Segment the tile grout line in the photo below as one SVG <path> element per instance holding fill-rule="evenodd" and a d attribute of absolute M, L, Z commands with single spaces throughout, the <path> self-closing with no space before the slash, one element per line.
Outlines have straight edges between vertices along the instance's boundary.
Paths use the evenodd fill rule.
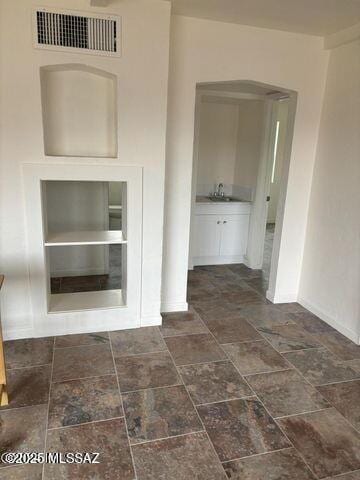
<path fill-rule="evenodd" d="M 334 408 L 350 426 L 360 433 L 360 430 L 356 429 L 347 419 L 347 418 L 343 416 L 341 412 L 319 392 L 316 385 L 311 384 L 311 383 L 302 373 L 295 365 L 290 364 L 297 373 L 302 377 L 304 381 L 319 393 L 323 399 L 329 403 L 329 407 L 309 412 L 304 412 L 300 414 L 288 415 L 291 416 L 304 415 L 307 413 L 314 413 L 320 411 L 328 410 L 330 408 Z M 290 442 L 308 467 L 315 477 L 319 478 L 311 468 L 299 450 Z M 287 417 L 273 417 L 271 416 L 285 436 L 289 441 L 290 440 L 281 427 L 277 421 L 277 419 L 285 418 Z M 308 349 L 306 350 L 318 350 L 323 349 L 327 351 L 333 355 L 333 353 L 325 346 L 321 344 L 319 347 Z M 278 352 L 286 362 L 290 363 L 283 355 L 283 353 L 290 353 L 288 352 Z M 272 348 L 274 348 L 271 344 L 269 340 L 259 332 L 260 335 L 269 343 Z M 260 400 L 264 407 L 268 411 L 262 401 Z M 334 382 L 337 383 L 345 383 L 341 381 L 342 382 Z M 357 379 L 355 379 L 348 381 L 353 381 Z M 352 473 L 351 471 L 346 473 Z M 319 386 L 323 385 L 318 385 Z"/>
<path fill-rule="evenodd" d="M 155 442 L 167 440 L 181 437 L 185 437 L 190 435 L 194 435 L 204 433 L 204 430 L 199 430 L 191 432 L 164 437 L 157 438 L 155 439 L 151 439 L 142 441 L 131 444 L 133 448 L 139 445 L 145 445 L 150 444 Z"/>
<path fill-rule="evenodd" d="M 211 440 L 204 424 L 190 394 L 187 388 L 179 370 L 171 353 L 169 348 L 167 347 L 175 367 L 180 377 L 185 390 L 186 390 L 188 396 L 198 417 L 199 421 L 203 428 L 203 431 L 207 438 L 209 442 L 209 444 L 213 451 L 215 455 L 215 458 L 218 459 L 219 463 L 221 467 L 224 472 L 224 480 L 226 475 L 226 474 L 222 466 L 222 464 L 218 454 Z"/>
<path fill-rule="evenodd" d="M 358 380 L 356 378 L 351 380 L 345 381 L 335 382 L 326 384 L 314 385 L 310 382 L 296 366 L 291 364 L 293 368 L 299 375 L 304 381 L 307 384 L 315 390 L 330 406 L 323 409 L 316 410 L 309 412 L 305 412 L 296 415 L 303 415 L 307 413 L 313 413 L 319 411 L 326 410 L 330 408 L 334 408 L 344 419 L 350 426 L 360 433 L 360 428 L 359 430 L 353 425 L 349 421 L 335 406 L 322 395 L 319 391 L 317 387 L 319 386 L 330 385 L 341 383 L 349 382 Z M 331 354 L 332 352 L 324 346 L 319 346 L 321 347 L 314 348 L 318 350 L 324 349 Z M 288 352 L 279 353 L 284 359 L 286 362 L 290 363 L 283 354 L 284 353 L 290 353 Z M 272 346 L 268 339 L 265 337 L 263 338 Z M 309 351 L 315 349 L 313 348 L 307 350 Z M 285 418 L 286 416 L 281 417 L 276 418 Z M 303 457 L 297 449 L 302 458 Z M 276 420 L 275 416 L 273 420 Z M 291 416 L 296 416 L 294 415 L 288 415 Z M 360 378 L 360 373 L 359 376 Z M 260 333 L 261 336 L 261 332 Z"/>
<path fill-rule="evenodd" d="M 71 378 L 67 378 L 60 380 L 56 380 L 51 382 L 52 384 L 56 384 L 68 382 L 75 382 L 81 380 L 86 380 L 98 378 L 103 377 L 115 376 L 117 374 L 115 373 L 102 373 L 104 374 L 86 376 L 80 377 Z"/>
<path fill-rule="evenodd" d="M 346 364 L 347 361 L 351 361 L 355 359 L 349 360 L 344 360 L 340 358 L 340 356 L 335 353 L 323 343 L 321 341 L 317 336 L 321 334 L 316 334 L 309 332 L 294 320 L 295 325 L 304 331 L 316 342 L 319 344 L 315 347 L 304 348 L 302 349 L 287 350 L 280 352 L 273 346 L 271 344 L 267 338 L 262 334 L 264 333 L 258 330 L 262 327 L 254 327 L 263 338 L 268 341 L 273 348 L 281 355 L 286 354 L 293 353 L 310 350 L 323 350 L 327 351 L 330 355 L 334 356 L 336 360 Z M 276 325 L 279 326 L 287 326 L 285 325 Z M 332 382 L 335 383 L 341 383 L 339 382 Z M 360 372 L 359 377 L 360 379 Z"/>
<path fill-rule="evenodd" d="M 322 343 L 315 338 L 312 334 L 308 332 L 294 321 L 294 323 L 292 324 L 286 324 L 272 325 L 271 327 L 267 327 L 255 326 L 254 327 L 259 334 L 270 343 L 270 344 L 278 353 L 282 354 L 287 353 L 291 353 L 299 351 L 314 350 L 312 349 L 326 348 Z M 270 340 L 266 337 L 265 332 L 261 331 L 261 328 L 267 328 L 271 329 L 273 327 L 285 327 L 289 325 L 292 326 L 296 325 L 295 326 L 297 327 L 301 330 L 307 335 L 317 344 L 316 346 L 286 350 L 280 352 L 276 347 L 271 344 Z"/>
<path fill-rule="evenodd" d="M 308 463 L 304 457 L 301 453 L 295 446 L 283 429 L 278 423 L 275 418 L 271 415 L 269 410 L 268 409 L 259 397 L 258 398 L 259 401 L 274 423 L 279 429 L 289 443 L 295 450 L 303 461 L 305 465 L 309 468 L 309 471 L 313 474 L 315 478 L 319 478 L 318 477 Z"/>
<path fill-rule="evenodd" d="M 285 437 L 290 443 L 292 445 L 303 461 L 308 467 L 315 477 L 315 478 L 319 478 L 312 469 L 301 452 L 297 449 L 293 443 L 285 433 L 283 429 L 274 417 L 270 415 L 270 413 L 261 400 L 259 399 L 261 403 L 264 407 Z M 316 387 L 310 383 L 310 381 L 305 378 L 301 371 L 300 371 L 285 358 L 282 353 L 278 352 L 286 362 L 290 364 L 299 374 L 304 380 L 304 381 L 317 391 Z M 271 344 L 269 340 L 259 332 L 260 334 L 271 347 L 274 348 Z M 321 394 L 320 395 L 327 401 Z M 326 408 L 322 410 L 327 410 L 327 408 Z M 303 416 L 306 412 L 302 414 Z M 324 348 L 327 350 L 325 346 Z"/>
<path fill-rule="evenodd" d="M 4 406 L 0 408 L 0 413 L 4 413 L 6 412 L 20 410 L 32 408 L 32 407 L 45 406 L 49 403 L 47 402 L 41 402 L 43 403 L 38 403 L 31 405 L 27 405 L 16 407 Z"/>
<path fill-rule="evenodd" d="M 318 345 L 318 346 L 302 348 L 300 348 L 289 350 L 282 351 L 276 350 L 277 349 L 273 346 L 278 353 L 283 354 L 293 353 L 306 351 L 313 350 L 317 350 L 323 348 L 322 345 Z"/>
<path fill-rule="evenodd" d="M 55 341 L 56 337 L 54 335 L 53 342 L 52 359 L 50 377 L 48 395 L 47 412 L 45 425 L 45 429 L 44 450 L 44 454 L 47 450 L 48 425 L 49 420 L 50 404 L 51 396 L 52 382 L 54 366 L 55 348 Z M 46 464 L 44 463 L 42 467 L 42 474 L 41 476 L 42 480 L 45 480 L 45 470 Z"/>
<path fill-rule="evenodd" d="M 254 457 L 257 457 L 265 455 L 269 455 L 274 453 L 281 452 L 285 450 L 296 450 L 291 444 L 290 446 L 280 449 L 264 452 L 257 453 L 255 454 L 242 457 L 237 457 L 230 460 L 227 460 L 221 463 L 224 464 L 222 465 L 236 461 L 242 460 Z"/>
<path fill-rule="evenodd" d="M 201 332 L 185 333 L 170 335 L 163 335 L 162 333 L 162 337 L 164 340 L 170 338 L 176 338 L 186 336 L 203 335 L 208 333 L 207 331 L 203 331 Z"/>
<path fill-rule="evenodd" d="M 344 419 L 352 428 L 360 434 L 360 427 L 358 427 L 351 423 L 342 413 L 334 404 L 334 403 L 324 397 L 327 402 L 328 402 L 330 406 L 329 408 L 334 408 Z M 332 384 L 329 384 L 319 385 L 314 388 L 318 391 L 317 387 L 326 386 L 336 385 L 345 383 L 349 383 L 359 381 L 359 379 L 352 379 L 354 380 L 350 380 L 341 382 L 337 382 Z M 321 392 L 317 392 L 321 394 L 322 396 Z"/>
<path fill-rule="evenodd" d="M 231 342 L 223 343 L 219 343 L 219 345 L 223 346 L 239 344 L 250 343 L 263 342 L 263 340 L 261 339 L 257 340 L 248 340 L 240 342 Z"/>
<path fill-rule="evenodd" d="M 114 355 L 114 360 L 118 360 L 129 357 L 144 356 L 154 354 L 162 353 L 167 352 L 167 347 L 165 343 L 165 346 L 166 348 L 162 350 L 157 350 L 148 352 L 138 353 L 129 354 L 117 356 L 115 357 Z M 139 327 L 139 329 L 144 328 L 149 328 L 147 327 Z M 111 344 L 111 348 L 112 350 L 112 346 Z"/>
<path fill-rule="evenodd" d="M 68 346 L 56 347 L 55 345 L 55 350 L 62 350 L 70 348 L 85 347 L 90 347 L 104 345 L 108 345 L 109 341 L 105 342 L 100 342 L 88 344 L 66 345 Z M 87 332 L 84 334 L 90 334 L 95 332 Z M 76 335 L 78 334 L 73 334 Z"/>
<path fill-rule="evenodd" d="M 6 368 L 7 372 L 18 370 L 22 370 L 26 369 L 37 368 L 43 367 L 50 366 L 52 365 L 51 361 L 50 363 L 34 365 L 30 365 L 19 367 L 10 368 Z"/>
<path fill-rule="evenodd" d="M 297 351 L 283 352 L 281 352 L 277 351 L 268 339 L 263 335 L 261 331 L 259 332 L 258 332 L 271 348 L 275 350 L 289 366 L 290 368 L 285 370 L 292 370 L 297 372 L 303 379 L 306 383 L 316 390 L 316 387 L 307 379 L 305 377 L 300 370 L 287 359 L 284 355 L 284 353 L 293 353 Z M 307 350 L 314 350 L 322 348 L 323 347 L 317 347 L 315 348 L 311 348 Z M 268 372 L 271 373 L 273 372 Z"/>
<path fill-rule="evenodd" d="M 248 382 L 241 374 L 239 370 L 237 368 L 234 362 L 230 359 L 230 360 L 235 368 L 238 372 L 239 374 L 244 380 L 250 389 L 250 390 L 254 392 L 255 396 L 259 401 L 269 416 L 277 426 L 289 443 L 295 450 L 300 456 L 311 472 L 314 474 L 315 478 L 318 478 L 308 464 L 300 453 L 295 447 L 283 430 L 278 424 L 258 396 L 254 390 Z M 270 344 L 270 342 L 265 338 L 266 342 Z M 214 340 L 217 342 L 216 338 L 214 336 Z M 220 348 L 222 348 L 220 344 L 219 343 Z M 271 452 L 266 452 L 269 453 Z"/>
<path fill-rule="evenodd" d="M 84 344 L 72 345 L 60 347 L 55 347 L 54 345 L 54 350 L 61 350 L 74 349 L 86 347 L 92 348 L 93 347 L 108 346 L 110 342 L 110 338 L 109 341 L 105 342 L 100 342 L 89 344 Z M 87 332 L 84 334 L 88 334 L 95 333 L 97 332 Z M 57 336 L 53 337 L 56 339 Z M 73 334 L 76 335 L 78 334 Z M 63 335 L 58 335 L 61 336 Z"/>
<path fill-rule="evenodd" d="M 299 416 L 303 416 L 309 414 L 330 410 L 332 409 L 336 411 L 352 428 L 353 429 L 359 433 L 360 433 L 360 430 L 359 430 L 352 424 L 350 422 L 347 418 L 342 415 L 334 405 L 330 403 L 329 407 L 324 408 L 316 410 L 302 412 L 297 414 L 294 414 L 286 416 L 278 417 L 274 417 L 274 420 L 280 420 L 285 419 L 289 417 Z"/>
<path fill-rule="evenodd" d="M 315 478 L 318 478 L 300 453 L 295 447 L 283 430 L 278 424 L 263 403 L 258 397 L 253 389 L 246 379 L 242 375 L 231 358 L 229 358 L 231 362 L 240 375 L 244 380 L 250 389 L 250 390 L 254 392 L 255 396 L 263 406 L 263 407 L 266 411 L 270 417 L 277 426 L 289 443 L 295 450 L 300 456 L 303 460 L 305 465 L 309 468 L 310 472 L 314 474 Z M 211 331 L 210 333 L 214 339 L 225 353 L 227 356 L 227 354 L 212 333 Z M 267 338 L 264 338 L 264 336 L 259 332 L 258 332 L 264 339 L 272 348 L 274 348 L 270 343 Z M 279 353 L 289 366 L 291 365 L 281 354 L 280 352 L 276 352 Z M 265 453 L 269 453 L 271 452 L 267 452 Z"/>
<path fill-rule="evenodd" d="M 221 360 L 215 360 L 203 362 L 194 363 L 188 364 L 184 364 L 178 365 L 175 367 L 186 367 L 200 365 L 205 365 L 209 363 L 216 363 L 227 362 L 230 360 L 227 358 L 225 358 Z"/>
<path fill-rule="evenodd" d="M 252 377 L 258 375 L 265 375 L 270 374 L 283 372 L 288 371 L 295 371 L 295 368 L 291 366 L 283 368 L 281 368 L 272 370 L 262 371 L 254 373 L 241 373 L 239 369 L 238 368 L 238 372 L 245 378 L 246 377 Z"/>
<path fill-rule="evenodd" d="M 142 392 L 146 390 L 158 390 L 173 387 L 184 385 L 181 382 L 179 383 L 171 384 L 167 385 L 163 385 L 155 387 L 146 387 L 133 390 L 125 391 L 120 392 L 125 395 L 129 394 Z"/>
<path fill-rule="evenodd" d="M 341 416 L 348 424 L 353 429 L 358 433 L 360 434 L 360 427 L 357 427 L 350 422 L 334 405 L 330 402 L 329 401 L 331 408 L 335 409 L 337 413 L 339 413 Z"/>
<path fill-rule="evenodd" d="M 273 420 L 275 423 L 275 421 L 258 397 L 256 393 L 249 383 L 246 380 L 237 368 L 233 361 L 228 357 L 227 352 L 223 349 L 221 344 L 220 344 L 210 330 L 210 333 L 212 336 L 214 340 L 229 359 L 229 360 L 232 364 L 240 376 L 248 386 L 251 392 L 255 393 L 254 394 L 253 396 L 261 403 L 268 414 Z M 217 453 L 215 449 L 215 447 L 212 443 L 210 438 L 205 428 L 208 437 L 210 442 L 213 446 L 213 448 L 218 457 L 221 464 L 222 464 L 221 460 Z M 284 434 L 285 437 L 294 448 L 295 448 L 293 444 L 289 440 L 287 436 Z M 280 427 L 278 428 L 282 431 Z M 265 453 L 269 453 L 271 452 L 267 452 Z M 287 448 L 289 447 L 284 447 Z"/>
<path fill-rule="evenodd" d="M 328 386 L 341 384 L 354 382 L 358 382 L 360 379 L 360 374 L 359 372 L 359 376 L 352 379 L 340 381 L 324 383 L 314 385 L 314 386 L 317 390 L 318 387 L 324 387 Z"/>
<path fill-rule="evenodd" d="M 246 396 L 238 397 L 234 397 L 222 400 L 215 401 L 213 402 L 209 402 L 197 404 L 193 403 L 196 407 L 200 407 L 217 404 L 220 403 L 231 402 L 235 400 L 245 400 L 255 398 L 253 397 L 257 398 L 257 395 L 244 395 Z"/>
<path fill-rule="evenodd" d="M 272 416 L 267 408 L 261 400 L 259 397 L 259 400 L 270 417 L 277 426 L 289 443 L 295 450 L 303 461 L 305 465 L 309 468 L 310 472 L 314 475 L 315 478 L 319 478 L 318 477 L 312 469 L 304 457 L 301 453 L 295 446 L 294 444 L 289 438 L 273 416 Z M 287 363 L 294 369 L 294 367 L 280 352 L 276 352 L 283 358 L 283 360 Z M 268 339 L 259 332 L 259 333 L 270 346 L 272 348 L 276 351 Z M 246 378 L 243 379 L 247 382 L 251 389 L 251 387 L 247 381 Z M 295 369 L 297 371 L 296 366 Z M 300 374 L 302 377 L 301 373 Z"/>
<path fill-rule="evenodd" d="M 110 349 L 113 362 L 113 366 L 115 371 L 116 380 L 118 388 L 118 391 L 120 402 L 122 409 L 127 440 L 133 467 L 134 471 L 134 480 L 137 480 L 137 473 L 133 454 L 128 431 L 127 419 L 126 418 L 124 405 L 118 377 L 115 359 L 113 351 L 112 343 L 110 335 L 110 331 L 109 333 L 109 337 Z"/>
<path fill-rule="evenodd" d="M 295 368 L 286 368 L 282 369 L 276 370 L 257 372 L 255 373 L 245 374 L 241 374 L 245 377 L 243 378 L 254 377 L 264 375 L 268 375 L 276 373 L 285 372 L 294 372 L 295 370 Z"/>
<path fill-rule="evenodd" d="M 341 480 L 341 478 L 342 478 L 348 475 L 348 474 L 357 473 L 359 472 L 360 474 L 360 469 L 357 469 L 355 470 L 343 473 L 341 473 L 331 477 L 328 477 L 328 476 L 320 480 L 337 480 L 335 479 Z"/>
<path fill-rule="evenodd" d="M 206 330 L 203 332 L 198 332 L 182 333 L 171 335 L 165 335 L 162 331 L 161 329 L 162 325 L 157 327 L 158 328 L 163 339 L 165 341 L 166 338 L 170 338 L 182 336 L 193 335 L 206 334 L 209 330 L 208 326 L 206 324 L 195 309 L 190 310 L 190 304 L 189 307 L 189 311 L 185 313 L 194 313 L 195 319 L 201 323 L 201 326 Z M 162 323 L 164 320 L 164 318 L 162 318 Z"/>
<path fill-rule="evenodd" d="M 48 431 L 61 430 L 70 428 L 77 427 L 84 425 L 95 424 L 113 420 L 124 418 L 124 415 L 119 415 L 119 416 L 101 419 L 93 420 L 91 421 L 78 423 L 69 425 L 65 425 L 57 427 L 48 428 Z"/>
<path fill-rule="evenodd" d="M 274 420 L 280 420 L 303 415 L 315 413 L 331 409 L 333 407 L 330 403 L 328 407 L 320 408 L 312 410 L 304 411 L 297 413 L 286 415 L 277 416 L 273 416 Z"/>

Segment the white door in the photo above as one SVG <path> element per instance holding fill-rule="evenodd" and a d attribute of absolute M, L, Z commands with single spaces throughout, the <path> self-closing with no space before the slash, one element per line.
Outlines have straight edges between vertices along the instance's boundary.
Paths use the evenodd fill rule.
<path fill-rule="evenodd" d="M 214 257 L 219 255 L 220 251 L 220 245 L 221 229 L 222 225 L 219 216 L 215 215 L 196 215 L 194 223 L 194 246 L 193 257 Z"/>
<path fill-rule="evenodd" d="M 221 227 L 220 256 L 236 256 L 245 255 L 247 246 L 249 222 L 249 214 L 245 215 L 224 215 L 221 219 Z"/>

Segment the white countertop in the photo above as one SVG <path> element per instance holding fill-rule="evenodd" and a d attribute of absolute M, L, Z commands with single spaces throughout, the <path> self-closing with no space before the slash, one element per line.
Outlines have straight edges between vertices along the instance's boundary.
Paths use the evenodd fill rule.
<path fill-rule="evenodd" d="M 196 203 L 216 205 L 215 204 L 227 205 L 231 204 L 244 203 L 252 203 L 252 202 L 244 200 L 239 199 L 230 201 L 229 202 L 223 201 L 218 201 L 220 202 L 210 200 L 208 197 L 198 195 L 200 196 L 196 196 Z"/>
<path fill-rule="evenodd" d="M 250 214 L 252 206 L 252 203 L 248 201 L 243 201 L 239 199 L 239 201 L 213 201 L 205 196 L 196 196 L 196 202 L 194 211 L 195 215 L 221 215 L 244 214 Z"/>

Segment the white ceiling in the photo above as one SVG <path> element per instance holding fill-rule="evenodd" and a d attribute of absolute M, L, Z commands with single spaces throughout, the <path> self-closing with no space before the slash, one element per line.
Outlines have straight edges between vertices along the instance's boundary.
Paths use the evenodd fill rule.
<path fill-rule="evenodd" d="M 172 13 L 187 16 L 248 25 L 266 28 L 323 36 L 331 34 L 360 22 L 360 0 L 172 0 Z"/>

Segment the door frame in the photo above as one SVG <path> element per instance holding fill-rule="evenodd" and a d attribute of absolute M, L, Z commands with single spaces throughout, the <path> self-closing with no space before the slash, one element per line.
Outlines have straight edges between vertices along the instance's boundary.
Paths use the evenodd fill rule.
<path fill-rule="evenodd" d="M 271 174 L 273 161 L 273 155 L 275 144 L 275 137 L 278 106 L 280 100 L 284 98 L 284 94 L 278 94 L 270 95 L 266 103 L 261 157 L 259 167 L 255 198 L 253 205 L 250 223 L 248 243 L 248 248 L 245 259 L 245 263 L 249 268 L 256 269 L 262 269 L 268 209 L 268 203 L 267 198 L 270 191 Z M 267 289 L 266 296 L 270 301 L 274 301 L 280 248 L 289 172 L 297 102 L 297 96 L 296 92 L 291 92 L 286 95 L 288 103 L 288 111 L 283 164 L 280 181 L 280 189 L 276 214 L 274 237 L 268 291 Z"/>
<path fill-rule="evenodd" d="M 267 197 L 269 193 L 270 185 L 271 160 L 274 148 L 275 138 L 275 122 L 277 110 L 277 101 L 271 98 L 265 101 L 262 143 L 255 195 L 254 201 L 253 201 L 249 228 L 248 245 L 247 251 L 245 257 L 245 265 L 252 269 L 262 269 L 265 236 L 266 232 L 266 223 L 268 207 Z"/>

